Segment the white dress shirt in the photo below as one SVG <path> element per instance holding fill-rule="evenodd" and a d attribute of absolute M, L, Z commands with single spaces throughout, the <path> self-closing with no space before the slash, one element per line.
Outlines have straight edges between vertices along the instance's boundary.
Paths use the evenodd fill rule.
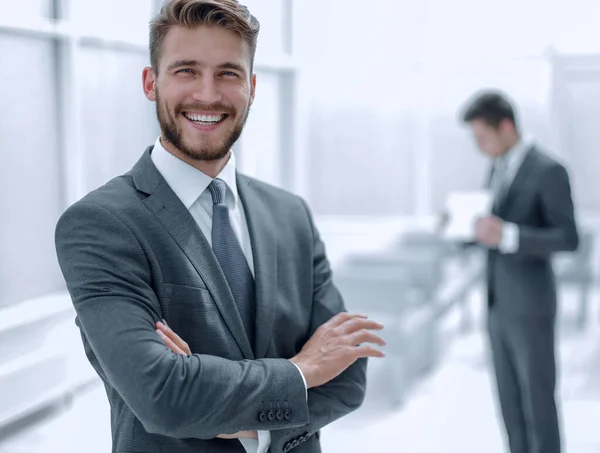
<path fill-rule="evenodd" d="M 531 137 L 527 137 L 519 140 L 515 146 L 507 151 L 503 156 L 495 159 L 494 166 L 497 168 L 500 164 L 500 159 L 504 160 L 506 167 L 506 172 L 502 181 L 498 181 L 495 177 L 503 177 L 498 175 L 498 172 L 494 172 L 494 177 L 491 182 L 492 187 L 502 186 L 505 197 L 515 177 L 533 143 Z M 517 253 L 519 246 L 519 229 L 516 224 L 504 221 L 502 238 L 498 248 L 501 253 Z"/>
<path fill-rule="evenodd" d="M 167 183 L 189 211 L 197 223 L 205 237 L 212 246 L 212 224 L 213 202 L 211 194 L 207 188 L 214 178 L 212 178 L 166 151 L 162 145 L 159 137 L 156 141 L 151 156 L 152 161 Z M 243 207 L 238 194 L 236 179 L 235 157 L 232 150 L 229 160 L 217 177 L 226 183 L 227 189 L 225 202 L 229 210 L 231 225 L 243 251 L 251 271 L 254 277 L 254 269 L 253 256 L 248 227 Z M 266 453 L 270 445 L 271 440 L 270 431 L 258 431 L 258 439 L 239 439 L 247 453 Z M 298 368 L 304 382 L 306 390 L 306 381 L 302 373 Z"/>

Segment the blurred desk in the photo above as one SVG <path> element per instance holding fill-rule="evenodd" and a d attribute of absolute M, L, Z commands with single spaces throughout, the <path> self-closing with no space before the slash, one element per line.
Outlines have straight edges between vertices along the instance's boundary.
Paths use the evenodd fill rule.
<path fill-rule="evenodd" d="M 416 381 L 435 367 L 440 355 L 440 325 L 445 314 L 460 302 L 466 302 L 468 293 L 473 290 L 483 274 L 482 261 L 472 251 L 455 249 L 450 245 L 431 236 L 429 242 L 422 234 L 416 242 L 403 238 L 386 252 L 355 254 L 347 258 L 334 273 L 334 281 L 344 297 L 348 310 L 352 312 L 362 312 L 377 319 L 386 326 L 383 335 L 388 344 L 386 350 L 388 371 L 393 378 L 393 400 L 397 403 L 403 402 L 410 388 Z"/>

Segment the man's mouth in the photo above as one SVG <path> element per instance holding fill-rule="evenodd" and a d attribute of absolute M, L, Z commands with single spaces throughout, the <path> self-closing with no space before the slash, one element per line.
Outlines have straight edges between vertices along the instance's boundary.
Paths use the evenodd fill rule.
<path fill-rule="evenodd" d="M 183 112 L 183 115 L 190 121 L 195 124 L 203 126 L 211 126 L 216 125 L 224 121 L 229 115 L 227 114 L 203 114 L 195 113 Z"/>

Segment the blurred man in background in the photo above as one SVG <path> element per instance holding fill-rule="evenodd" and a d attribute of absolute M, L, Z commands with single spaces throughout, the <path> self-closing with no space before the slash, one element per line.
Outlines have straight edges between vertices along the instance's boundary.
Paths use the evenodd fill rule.
<path fill-rule="evenodd" d="M 568 174 L 564 167 L 544 152 L 540 146 L 522 135 L 512 106 L 502 93 L 485 92 L 471 100 L 463 113 L 463 121 L 469 125 L 480 150 L 492 160 L 488 186 L 493 192 L 493 209 L 489 216 L 479 219 L 476 225 L 476 242 L 488 249 L 487 266 L 488 327 L 500 405 L 512 453 L 559 453 L 561 449 L 555 394 L 556 371 L 555 362 L 555 322 L 557 310 L 557 291 L 551 261 L 553 252 L 575 251 L 579 241 Z"/>
<path fill-rule="evenodd" d="M 384 355 L 368 343 L 384 344 L 372 331 L 383 326 L 363 316 L 345 313 L 344 303 L 334 286 L 325 250 L 306 203 L 295 195 L 237 173 L 232 147 L 240 136 L 254 100 L 256 80 L 253 70 L 259 23 L 237 0 L 168 0 L 150 26 L 150 66 L 143 70 L 144 95 L 155 104 L 162 133 L 130 172 L 107 183 L 70 207 L 55 228 L 58 259 L 74 305 L 87 356 L 104 383 L 110 403 L 114 452 L 255 453 L 320 452 L 319 429 L 359 407 L 365 396 L 366 358 Z"/>

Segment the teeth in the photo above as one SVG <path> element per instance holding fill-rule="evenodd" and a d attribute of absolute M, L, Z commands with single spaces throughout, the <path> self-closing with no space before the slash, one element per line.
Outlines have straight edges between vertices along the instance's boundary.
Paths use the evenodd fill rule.
<path fill-rule="evenodd" d="M 220 121 L 224 118 L 225 115 L 203 115 L 199 114 L 185 113 L 185 116 L 192 121 L 197 122 L 212 123 L 216 123 Z"/>

